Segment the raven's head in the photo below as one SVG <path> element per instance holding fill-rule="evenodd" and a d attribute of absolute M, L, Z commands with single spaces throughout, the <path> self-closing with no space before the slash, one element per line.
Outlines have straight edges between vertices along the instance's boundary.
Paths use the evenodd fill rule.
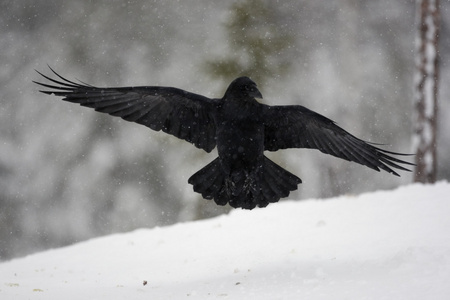
<path fill-rule="evenodd" d="M 245 77 L 240 77 L 232 81 L 225 93 L 225 98 L 229 97 L 248 98 L 258 98 L 262 99 L 263 97 L 261 93 L 258 89 L 256 83 L 253 81 L 248 77 L 244 76 Z"/>

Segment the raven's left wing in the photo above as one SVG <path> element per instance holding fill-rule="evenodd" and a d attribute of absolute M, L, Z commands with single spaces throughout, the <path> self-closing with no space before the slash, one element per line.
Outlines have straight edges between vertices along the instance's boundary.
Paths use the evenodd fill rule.
<path fill-rule="evenodd" d="M 138 123 L 157 131 L 161 130 L 193 144 L 197 147 L 209 152 L 216 146 L 216 128 L 213 116 L 216 105 L 216 100 L 175 88 L 154 86 L 134 87 L 101 88 L 82 83 L 73 82 L 64 78 L 52 70 L 59 80 L 53 79 L 38 72 L 42 76 L 54 84 L 48 84 L 33 82 L 50 89 L 41 92 L 58 96 L 63 96 L 63 100 L 93 108 L 97 111 L 120 117 L 128 121 Z"/>
<path fill-rule="evenodd" d="M 407 171 L 411 171 L 399 164 L 410 165 L 414 164 L 393 157 L 392 155 L 406 155 L 381 149 L 354 136 L 338 126 L 331 120 L 302 106 L 270 106 L 264 105 L 265 139 L 265 150 L 272 151 L 289 148 L 306 148 L 317 149 L 324 153 L 350 161 L 356 162 L 378 171 L 381 169 L 393 174 L 399 176 L 392 168 Z"/>

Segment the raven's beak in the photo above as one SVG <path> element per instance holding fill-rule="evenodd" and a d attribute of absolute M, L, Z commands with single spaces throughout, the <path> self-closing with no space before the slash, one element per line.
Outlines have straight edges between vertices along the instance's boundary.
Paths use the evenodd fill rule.
<path fill-rule="evenodd" d="M 250 96 L 256 98 L 263 99 L 263 97 L 260 91 L 255 87 L 256 88 L 252 89 Z"/>

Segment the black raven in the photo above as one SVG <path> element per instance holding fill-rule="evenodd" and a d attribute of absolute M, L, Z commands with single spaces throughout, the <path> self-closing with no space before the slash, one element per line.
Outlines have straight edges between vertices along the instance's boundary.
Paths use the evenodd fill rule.
<path fill-rule="evenodd" d="M 236 208 L 251 209 L 265 206 L 289 195 L 290 191 L 296 190 L 301 179 L 282 168 L 264 156 L 264 150 L 273 151 L 289 148 L 306 148 L 317 149 L 324 153 L 361 164 L 378 171 L 383 170 L 395 175 L 399 176 L 392 168 L 407 171 L 401 164 L 410 165 L 414 164 L 392 157 L 392 155 L 406 155 L 384 150 L 355 137 L 338 126 L 331 120 L 302 106 L 297 105 L 281 106 L 270 106 L 259 103 L 255 98 L 263 98 L 256 85 L 249 77 L 240 77 L 231 82 L 223 97 L 219 99 L 212 99 L 172 87 L 150 86 L 105 88 L 97 87 L 68 80 L 52 70 L 59 79 L 54 79 L 36 71 L 53 84 L 36 83 L 48 89 L 40 92 L 64 97 L 63 100 L 93 108 L 97 111 L 120 117 L 126 120 L 144 125 L 156 131 L 160 130 L 185 140 L 208 152 L 218 147 L 218 157 L 189 178 L 188 182 L 206 199 L 213 199 L 219 205 L 229 204 Z"/>

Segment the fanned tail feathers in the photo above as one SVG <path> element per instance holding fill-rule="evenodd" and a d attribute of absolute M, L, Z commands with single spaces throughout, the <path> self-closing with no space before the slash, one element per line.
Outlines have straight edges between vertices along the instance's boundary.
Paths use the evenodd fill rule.
<path fill-rule="evenodd" d="M 291 191 L 296 190 L 298 184 L 302 182 L 298 177 L 282 168 L 266 157 L 264 157 L 262 166 L 252 171 L 242 170 L 238 170 L 230 174 L 226 174 L 221 166 L 219 158 L 217 158 L 192 176 L 188 182 L 193 185 L 195 191 L 201 194 L 206 199 L 213 200 L 219 205 L 225 205 L 228 203 L 234 208 L 252 209 L 256 207 L 264 207 L 271 203 L 279 201 L 280 198 L 287 197 Z"/>

